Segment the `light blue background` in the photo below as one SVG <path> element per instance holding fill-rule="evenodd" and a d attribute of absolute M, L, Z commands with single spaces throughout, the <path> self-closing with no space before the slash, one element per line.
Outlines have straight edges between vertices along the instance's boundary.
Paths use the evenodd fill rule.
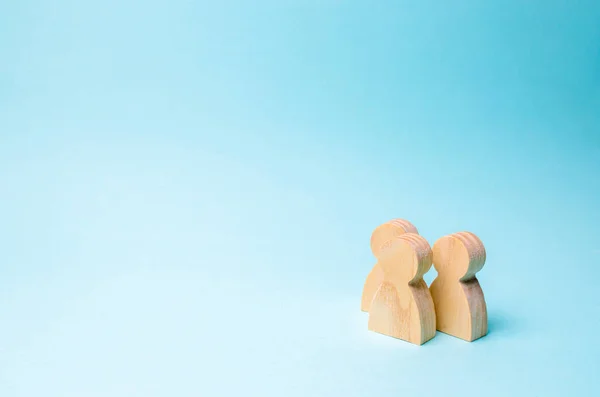
<path fill-rule="evenodd" d="M 600 177 L 600 4 L 596 1 L 265 1 L 81 1 L 3 0 L 0 9 L 0 397 L 309 396 L 552 396 L 599 395 Z M 489 306 L 489 336 L 470 344 L 442 334 L 421 348 L 367 331 L 367 315 L 359 311 L 362 284 L 374 261 L 369 249 L 370 234 L 376 226 L 396 216 L 410 220 L 431 243 L 446 234 L 468 229 L 482 238 L 489 256 L 479 276 Z"/>

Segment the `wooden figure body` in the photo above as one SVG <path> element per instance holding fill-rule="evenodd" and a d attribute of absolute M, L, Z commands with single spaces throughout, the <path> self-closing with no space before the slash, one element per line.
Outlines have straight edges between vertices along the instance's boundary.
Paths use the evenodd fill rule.
<path fill-rule="evenodd" d="M 402 235 L 393 237 L 384 244 L 378 252 L 378 261 L 383 273 L 383 279 L 370 305 L 368 326 L 369 330 L 404 340 L 414 344 L 421 345 L 434 337 L 436 332 L 436 319 L 433 301 L 423 276 L 432 266 L 432 251 L 427 241 L 418 234 L 407 233 Z"/>
<path fill-rule="evenodd" d="M 486 259 L 486 251 L 480 239 L 471 232 L 461 232 L 442 237 L 433 246 L 433 262 L 438 275 L 431 285 L 430 290 L 434 301 L 437 321 L 437 330 L 449 334 L 467 341 L 473 341 L 487 334 L 487 309 L 483 293 L 475 274 L 482 269 Z"/>
<path fill-rule="evenodd" d="M 371 251 L 377 259 L 382 245 L 393 237 L 401 235 L 405 233 L 413 233 L 418 234 L 416 227 L 408 221 L 401 219 L 394 219 L 377 227 L 372 234 L 370 242 Z M 367 312 L 376 292 L 383 280 L 383 271 L 377 262 L 368 275 L 363 288 L 361 303 L 361 310 Z"/>

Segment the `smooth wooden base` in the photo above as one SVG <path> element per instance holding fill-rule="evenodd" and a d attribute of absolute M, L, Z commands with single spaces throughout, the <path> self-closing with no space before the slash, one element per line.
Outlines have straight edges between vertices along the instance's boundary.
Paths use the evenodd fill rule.
<path fill-rule="evenodd" d="M 368 326 L 369 330 L 409 342 L 417 345 L 421 345 L 432 339 L 436 333 L 436 321 L 433 302 L 430 297 L 427 286 L 424 281 L 416 286 L 408 286 L 409 299 L 402 299 L 399 293 L 388 283 L 383 283 L 378 293 L 381 297 L 374 301 L 370 311 Z M 410 327 L 410 323 L 418 323 L 424 325 Z"/>

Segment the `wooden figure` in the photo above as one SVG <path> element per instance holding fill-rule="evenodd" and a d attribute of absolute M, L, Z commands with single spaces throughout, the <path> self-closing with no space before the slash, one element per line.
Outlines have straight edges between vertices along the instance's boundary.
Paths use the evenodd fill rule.
<path fill-rule="evenodd" d="M 377 259 L 382 245 L 393 237 L 401 235 L 405 233 L 413 233 L 418 234 L 416 227 L 407 220 L 399 219 L 394 219 L 377 227 L 372 234 L 370 242 L 371 250 Z M 361 303 L 361 311 L 368 312 L 372 300 L 376 292 L 383 280 L 383 271 L 377 262 L 368 275 L 363 288 Z"/>
<path fill-rule="evenodd" d="M 383 272 L 383 280 L 376 293 L 369 310 L 368 328 L 373 331 L 421 345 L 434 337 L 436 332 L 436 319 L 433 301 L 423 276 L 432 266 L 432 250 L 427 241 L 419 234 L 407 233 L 402 235 L 393 237 L 382 245 L 378 253 L 378 262 Z"/>
<path fill-rule="evenodd" d="M 438 275 L 431 285 L 430 290 L 435 304 L 437 323 L 437 330 L 449 334 L 467 341 L 473 341 L 487 334 L 487 311 L 483 293 L 475 274 L 482 269 L 486 259 L 486 251 L 480 239 L 471 232 L 461 232 L 442 237 L 433 246 L 433 262 Z"/>

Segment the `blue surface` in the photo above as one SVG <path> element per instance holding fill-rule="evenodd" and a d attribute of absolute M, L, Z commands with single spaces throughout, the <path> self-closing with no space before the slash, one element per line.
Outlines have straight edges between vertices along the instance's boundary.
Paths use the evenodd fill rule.
<path fill-rule="evenodd" d="M 534 1 L 442 2 L 242 1 L 24 1 L 0 2 L 0 396 L 88 397 L 221 396 L 541 396 L 600 395 L 599 371 L 600 181 L 600 8 L 597 1 Z M 367 316 L 359 311 L 362 284 L 373 263 L 368 243 L 373 228 L 395 216 L 410 220 L 431 243 L 446 234 L 469 229 L 485 243 L 489 259 L 479 276 L 489 307 L 489 335 L 471 344 L 440 334 L 421 348 L 367 331 Z"/>

